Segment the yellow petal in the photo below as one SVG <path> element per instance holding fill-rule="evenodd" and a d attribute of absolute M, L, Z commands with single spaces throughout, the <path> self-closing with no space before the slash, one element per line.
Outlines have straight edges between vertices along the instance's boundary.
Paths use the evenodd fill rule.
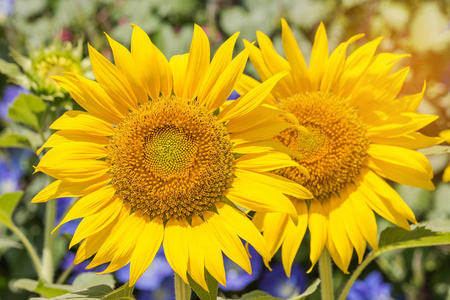
<path fill-rule="evenodd" d="M 219 113 L 218 118 L 220 120 L 229 120 L 234 118 L 243 116 L 247 114 L 260 105 L 267 97 L 277 82 L 289 73 L 286 71 L 277 74 L 265 81 L 260 85 L 250 91 L 243 96 L 238 99 L 233 101 L 233 103 L 229 105 Z"/>
<path fill-rule="evenodd" d="M 430 163 L 424 155 L 416 151 L 392 146 L 371 144 L 368 150 L 368 153 L 371 157 L 368 162 L 368 166 L 379 175 L 391 180 L 404 184 L 418 187 L 430 190 L 434 190 L 434 186 L 430 179 L 433 177 L 433 172 Z"/>
<path fill-rule="evenodd" d="M 87 217 L 83 218 L 76 230 L 69 246 L 69 248 L 78 243 L 85 238 L 94 234 L 102 230 L 109 224 L 115 221 L 120 211 L 121 206 L 123 205 L 121 200 L 116 197 L 111 205 L 107 206 L 101 211 Z"/>
<path fill-rule="evenodd" d="M 107 136 L 112 136 L 115 132 L 114 127 L 110 124 L 100 119 L 95 117 L 88 113 L 80 111 L 67 111 L 53 123 L 50 127 L 50 129 L 59 130 L 68 130 L 83 131 L 86 135 Z"/>
<path fill-rule="evenodd" d="M 114 60 L 115 64 L 120 71 L 125 75 L 133 91 L 136 96 L 139 103 L 143 103 L 148 100 L 146 92 L 142 84 L 140 76 L 136 73 L 137 67 L 136 63 L 128 49 L 113 39 L 105 33 L 107 37 L 114 56 Z"/>
<path fill-rule="evenodd" d="M 56 180 L 50 184 L 42 190 L 33 198 L 32 203 L 41 203 L 55 198 L 66 197 L 76 197 L 88 194 L 109 183 L 111 179 L 109 174 L 105 174 L 95 179 L 79 182 L 68 182 L 60 180 Z"/>
<path fill-rule="evenodd" d="M 253 246 L 258 253 L 265 258 L 270 259 L 269 251 L 267 249 L 266 243 L 256 228 L 252 223 L 248 217 L 244 214 L 232 207 L 223 203 L 217 203 L 216 206 L 219 213 L 218 218 L 221 218 L 223 223 L 232 231 L 236 233 L 243 239 Z"/>
<path fill-rule="evenodd" d="M 261 50 L 261 54 L 263 58 L 266 65 L 272 74 L 276 74 L 285 71 L 290 71 L 291 69 L 289 63 L 276 52 L 274 47 L 269 37 L 263 33 L 257 30 L 257 38 L 259 46 Z M 295 90 L 294 82 L 292 76 L 289 72 L 278 84 L 279 89 L 281 89 L 284 95 L 292 95 Z"/>
<path fill-rule="evenodd" d="M 251 274 L 251 266 L 249 258 L 247 253 L 241 241 L 238 237 L 235 232 L 230 232 L 226 226 L 221 222 L 221 219 L 217 218 L 217 214 L 210 212 L 205 212 L 204 215 L 205 222 L 208 224 L 211 231 L 220 244 L 221 248 L 224 253 L 228 257 L 237 264 L 248 273 Z"/>
<path fill-rule="evenodd" d="M 256 172 L 263 172 L 272 171 L 278 169 L 292 166 L 295 167 L 300 166 L 291 159 L 289 155 L 283 153 L 271 151 L 271 152 L 262 153 L 258 153 L 248 154 L 241 157 L 235 161 L 236 165 L 238 168 Z"/>
<path fill-rule="evenodd" d="M 125 106 L 137 109 L 137 99 L 126 77 L 122 74 L 120 70 L 96 50 L 89 45 L 88 46 L 93 72 L 97 81 L 109 96 L 116 101 L 124 104 Z"/>
<path fill-rule="evenodd" d="M 319 27 L 316 33 L 313 46 L 309 68 L 309 77 L 311 81 L 313 91 L 314 90 L 318 90 L 324 73 L 328 63 L 328 58 L 329 54 L 328 49 L 328 42 L 326 32 L 323 23 L 320 23 Z"/>
<path fill-rule="evenodd" d="M 282 25 L 282 39 L 284 51 L 288 62 L 289 62 L 293 79 L 295 85 L 294 90 L 296 93 L 309 91 L 311 88 L 310 80 L 308 74 L 307 66 L 301 51 L 299 48 L 294 36 L 293 35 L 287 22 L 286 22 L 284 18 L 281 19 Z"/>
<path fill-rule="evenodd" d="M 215 84 L 212 88 L 210 92 L 204 101 L 208 110 L 213 111 L 222 106 L 229 96 L 233 90 L 241 75 L 246 65 L 250 49 L 245 49 L 235 57 L 218 78 Z"/>
<path fill-rule="evenodd" d="M 282 247 L 282 262 L 287 276 L 290 277 L 291 269 L 294 259 L 302 241 L 308 225 L 308 209 L 305 201 L 297 201 L 296 208 L 298 216 L 298 224 L 296 225 L 289 219 L 285 231 L 286 231 L 284 241 Z"/>
<path fill-rule="evenodd" d="M 210 46 L 209 41 L 205 33 L 201 27 L 195 24 L 193 37 L 190 50 L 189 55 L 185 77 L 185 82 L 183 94 L 183 98 L 193 99 L 195 98 L 197 89 L 202 80 L 206 73 L 210 63 Z"/>
<path fill-rule="evenodd" d="M 174 271 L 183 279 L 185 283 L 188 283 L 187 274 L 188 261 L 189 257 L 188 242 L 189 242 L 186 237 L 186 233 L 189 225 L 186 220 L 182 220 L 170 219 L 165 226 L 165 231 L 163 245 L 166 258 L 169 263 Z"/>
<path fill-rule="evenodd" d="M 88 144 L 93 144 L 102 146 L 106 146 L 109 142 L 109 138 L 102 136 L 93 136 L 84 134 L 78 131 L 67 131 L 61 130 L 52 134 L 48 140 L 44 144 L 37 152 L 38 156 L 44 148 L 50 148 L 65 145 L 73 145 L 73 147 L 77 147 L 76 145 L 87 143 Z"/>
<path fill-rule="evenodd" d="M 270 254 L 269 259 L 263 258 L 266 265 L 269 269 L 268 262 L 275 254 L 280 247 L 283 242 L 285 238 L 286 232 L 286 227 L 288 222 L 292 222 L 288 214 L 275 212 L 276 213 L 266 213 L 264 220 L 264 227 L 263 236 L 267 243 L 268 249 Z"/>
<path fill-rule="evenodd" d="M 113 205 L 111 198 L 115 195 L 116 189 L 111 185 L 107 185 L 77 200 L 67 213 L 59 224 L 52 232 L 54 232 L 64 224 L 72 220 L 85 217 L 96 213 L 103 208 L 108 205 Z"/>
<path fill-rule="evenodd" d="M 327 235 L 328 229 L 327 222 L 328 224 L 328 212 L 325 212 L 321 204 L 317 200 L 312 200 L 309 209 L 308 227 L 311 235 L 310 249 L 310 258 L 312 265 L 308 272 L 310 272 L 319 258 L 322 252 L 328 237 Z"/>
<path fill-rule="evenodd" d="M 109 123 L 118 124 L 123 118 L 123 112 L 121 112 L 115 107 L 113 102 L 103 89 L 99 85 L 98 83 L 83 78 L 86 82 L 95 86 L 94 93 L 91 92 L 90 85 L 85 86 L 78 81 L 76 76 L 70 77 L 53 76 L 52 78 L 63 88 L 67 90 L 75 101 L 82 107 L 94 116 L 103 120 Z M 95 92 L 99 91 L 99 93 L 95 93 Z"/>
<path fill-rule="evenodd" d="M 242 75 L 237 83 L 235 87 L 236 92 L 240 95 L 244 95 L 245 94 L 252 89 L 256 87 L 260 84 L 260 82 L 253 78 L 245 74 L 242 74 Z M 273 94 L 269 94 L 265 100 L 265 104 L 266 103 L 273 105 L 278 105 L 278 102 Z"/>
<path fill-rule="evenodd" d="M 206 98 L 217 81 L 219 77 L 229 64 L 232 58 L 235 43 L 239 33 L 238 31 L 225 41 L 220 47 L 215 54 L 211 63 L 198 89 L 198 99 L 200 103 L 203 103 Z"/>
<path fill-rule="evenodd" d="M 203 234 L 201 228 L 203 221 L 200 217 L 195 215 L 192 217 L 191 226 L 186 227 L 189 230 L 185 230 L 185 234 L 188 241 L 189 254 L 189 258 L 188 271 L 193 280 L 198 283 L 202 288 L 209 292 L 205 277 L 205 249 L 200 246 L 202 246 L 199 241 L 198 236 Z"/>
<path fill-rule="evenodd" d="M 178 55 L 174 56 L 171 58 L 169 63 L 172 71 L 173 77 L 173 90 L 176 96 L 181 97 L 183 96 L 183 93 L 185 85 L 186 78 L 185 78 L 187 66 L 189 58 L 189 54 L 186 54 L 182 55 Z"/>
<path fill-rule="evenodd" d="M 144 228 L 137 242 L 136 246 L 134 250 L 131 258 L 130 271 L 130 277 L 129 286 L 134 286 L 136 282 L 142 275 L 150 265 L 159 249 L 162 243 L 164 234 L 164 228 L 162 220 L 158 217 L 150 221 L 147 217 L 145 220 Z"/>

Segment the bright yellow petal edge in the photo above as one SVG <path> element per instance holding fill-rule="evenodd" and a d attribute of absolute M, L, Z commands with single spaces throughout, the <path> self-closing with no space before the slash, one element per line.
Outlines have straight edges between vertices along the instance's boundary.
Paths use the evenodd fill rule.
<path fill-rule="evenodd" d="M 450 144 L 450 130 L 445 130 L 441 132 L 440 131 L 440 136 L 446 143 Z M 445 169 L 443 174 L 443 178 L 442 178 L 444 182 L 450 182 L 450 163 Z"/>
<path fill-rule="evenodd" d="M 418 94 L 397 98 L 409 69 L 405 68 L 395 73 L 391 72 L 396 62 L 407 55 L 386 53 L 374 54 L 382 38 L 376 39 L 361 46 L 350 55 L 346 55 L 346 48 L 364 35 L 357 35 L 342 43 L 329 55 L 325 25 L 320 24 L 315 37 L 309 68 L 287 23 L 282 19 L 282 41 L 286 59 L 276 53 L 271 40 L 261 32 L 257 33 L 259 48 L 246 42 L 246 48 L 251 50 L 250 59 L 264 82 L 279 72 L 288 71 L 288 75 L 279 81 L 266 101 L 295 116 L 299 125 L 307 129 L 307 133 L 288 128 L 273 138 L 300 154 L 304 159 L 292 158 L 310 172 L 310 179 L 295 169 L 288 167 L 273 172 L 295 181 L 311 191 L 314 196 L 314 200 L 294 199 L 293 203 L 297 210 L 299 223 L 295 224 L 282 212 L 272 213 L 257 212 L 252 220 L 263 233 L 272 255 L 281 247 L 283 264 L 288 277 L 295 255 L 308 228 L 311 236 L 310 258 L 313 266 L 317 262 L 324 247 L 328 249 L 335 263 L 346 273 L 355 248 L 360 263 L 368 242 L 372 248 L 377 249 L 377 227 L 374 212 L 393 223 L 406 229 L 410 229 L 409 222 L 416 223 L 414 214 L 395 191 L 383 178 L 404 184 L 432 190 L 432 168 L 425 156 L 413 150 L 439 144 L 439 138 L 425 136 L 417 131 L 433 121 L 438 117 L 414 113 L 421 102 L 425 87 Z M 244 74 L 235 90 L 244 94 L 259 83 Z"/>
<path fill-rule="evenodd" d="M 57 179 L 34 197 L 33 202 L 38 203 L 61 197 L 80 197 L 64 218 L 62 223 L 78 218 L 82 220 L 73 237 L 70 247 L 80 243 L 74 263 L 92 258 L 89 268 L 110 262 L 105 272 L 112 272 L 131 262 L 129 286 L 133 286 L 150 264 L 159 248 L 163 246 L 169 264 L 186 283 L 188 274 L 207 291 L 204 272 L 208 272 L 222 284 L 226 285 L 222 252 L 250 274 L 251 270 L 249 258 L 241 239 L 248 241 L 267 261 L 271 258 L 264 239 L 251 221 L 237 206 L 257 211 L 286 213 L 291 221 L 297 225 L 297 209 L 288 197 L 312 198 L 312 194 L 298 184 L 272 174 L 274 170 L 288 166 L 307 172 L 290 159 L 289 155 L 277 151 L 285 146 L 269 140 L 274 134 L 294 126 L 280 119 L 282 111 L 263 103 L 276 83 L 289 72 L 279 72 L 262 84 L 257 85 L 232 103 L 225 103 L 241 76 L 251 49 L 246 49 L 232 59 L 233 48 L 238 34 L 233 35 L 219 48 L 211 62 L 208 37 L 199 26 L 195 26 L 190 52 L 167 60 L 141 28 L 132 24 L 131 52 L 108 36 L 114 57 L 114 65 L 93 48 L 88 46 L 96 82 L 72 73 L 53 78 L 87 111 L 68 111 L 50 126 L 56 131 L 38 152 L 50 147 L 35 169 Z M 249 119 L 258 120 L 249 124 Z"/>

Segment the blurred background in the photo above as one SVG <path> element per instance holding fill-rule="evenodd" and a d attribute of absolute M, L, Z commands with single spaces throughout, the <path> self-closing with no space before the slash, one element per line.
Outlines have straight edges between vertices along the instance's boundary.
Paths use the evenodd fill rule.
<path fill-rule="evenodd" d="M 320 22 L 324 23 L 327 30 L 330 50 L 353 35 L 364 32 L 366 36 L 349 49 L 348 54 L 358 46 L 379 36 L 384 36 L 378 52 L 410 53 L 411 57 L 402 60 L 397 67 L 411 66 L 411 70 L 400 94 L 420 93 L 425 80 L 428 86 L 420 109 L 420 113 L 440 115 L 439 119 L 424 129 L 425 134 L 435 136 L 450 126 L 450 1 L 390 0 L 371 1 L 367 0 L 244 0 L 240 1 L 162 0 L 0 0 L 0 72 L 0 155 L 0 194 L 24 190 L 24 195 L 14 215 L 15 224 L 23 230 L 37 250 L 42 249 L 45 205 L 31 204 L 30 199 L 50 181 L 42 174 L 31 174 L 39 159 L 35 153 L 50 133 L 39 128 L 48 128 L 49 119 L 39 115 L 44 110 L 54 117 L 79 106 L 47 77 L 66 71 L 78 72 L 92 78 L 87 57 L 87 42 L 108 58 L 113 57 L 103 31 L 129 49 L 132 29 L 130 23 L 137 24 L 147 32 L 155 44 L 167 57 L 188 52 L 195 23 L 203 27 L 209 37 L 213 53 L 223 41 L 237 31 L 241 32 L 235 49 L 236 53 L 244 48 L 242 39 L 255 41 L 257 29 L 271 37 L 278 52 L 282 54 L 280 17 L 288 21 L 307 61 L 310 55 L 315 32 Z M 365 270 L 350 292 L 348 299 L 450 299 L 450 247 L 433 247 L 390 252 L 380 257 Z M 308 239 L 307 235 L 297 255 L 291 278 L 285 278 L 279 254 L 273 259 L 271 272 L 265 268 L 260 257 L 252 252 L 253 275 L 249 275 L 231 262 L 226 262 L 228 286 L 221 288 L 220 294 L 224 297 L 232 298 L 256 289 L 264 290 L 276 297 L 287 298 L 303 290 L 318 277 L 317 266 L 309 275 L 304 272 L 310 268 Z M 399 185 L 394 186 L 415 212 L 418 222 L 440 219 L 450 220 L 450 184 L 442 182 L 442 174 L 450 159 L 449 154 L 430 156 L 435 173 L 436 190 L 432 192 Z M 13 234 L 0 224 L 0 299 L 27 299 L 33 295 L 14 286 L 14 280 L 21 278 L 37 278 L 26 251 Z M 155 260 L 136 286 L 137 299 L 173 299 L 173 274 L 161 250 Z M 78 223 L 75 219 L 60 230 L 54 257 L 58 283 L 71 283 L 78 274 L 86 271 L 82 265 L 73 266 L 74 249 L 68 251 L 68 243 Z M 39 117 L 35 120 L 20 121 L 21 103 L 26 100 L 35 104 L 31 110 Z M 117 287 L 128 280 L 128 270 L 126 266 L 111 276 L 109 285 Z M 339 289 L 349 276 L 335 268 L 335 287 Z M 63 198 L 58 200 L 58 219 L 74 199 Z M 259 78 L 250 63 L 245 73 Z M 392 224 L 380 218 L 379 231 Z M 355 255 L 349 270 L 355 270 L 357 263 Z M 319 299 L 319 293 L 315 293 L 307 299 Z"/>

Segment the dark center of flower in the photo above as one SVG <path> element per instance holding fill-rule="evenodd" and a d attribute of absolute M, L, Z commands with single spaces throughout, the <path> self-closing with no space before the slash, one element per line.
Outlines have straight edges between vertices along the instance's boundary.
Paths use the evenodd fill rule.
<path fill-rule="evenodd" d="M 301 184 L 310 190 L 316 199 L 322 201 L 334 194 L 338 195 L 341 190 L 355 178 L 366 163 L 369 142 L 365 135 L 367 129 L 358 115 L 356 109 L 348 105 L 347 101 L 331 94 L 325 95 L 319 92 L 294 95 L 281 101 L 281 108 L 295 115 L 301 124 L 308 129 L 308 133 L 292 129 L 287 129 L 274 138 L 290 148 L 298 152 L 303 156 L 303 160 L 293 159 L 307 168 L 310 173 L 309 179 L 296 168 L 288 168 L 280 169 L 277 173 Z"/>
<path fill-rule="evenodd" d="M 130 113 L 116 128 L 116 132 L 111 139 L 108 147 L 109 153 L 108 160 L 111 165 L 110 172 L 113 184 L 125 202 L 130 204 L 133 210 L 143 212 L 153 218 L 158 216 L 165 220 L 172 218 L 188 219 L 193 215 L 212 208 L 216 202 L 220 201 L 225 190 L 231 186 L 233 180 L 234 160 L 232 152 L 232 143 L 224 125 L 202 106 L 188 100 L 172 97 L 168 99 L 164 98 L 141 105 L 138 110 Z"/>

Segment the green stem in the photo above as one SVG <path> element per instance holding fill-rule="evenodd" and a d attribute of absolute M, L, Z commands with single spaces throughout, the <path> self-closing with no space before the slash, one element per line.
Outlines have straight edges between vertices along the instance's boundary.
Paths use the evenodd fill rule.
<path fill-rule="evenodd" d="M 376 258 L 376 254 L 373 250 L 357 268 L 351 276 L 349 280 L 347 282 L 338 299 L 339 300 L 345 300 L 348 292 L 355 281 L 364 269 L 372 260 Z"/>
<path fill-rule="evenodd" d="M 187 285 L 180 276 L 175 272 L 175 298 L 177 300 L 190 300 L 191 294 L 191 289 L 188 283 Z"/>
<path fill-rule="evenodd" d="M 55 224 L 56 212 L 56 201 L 47 201 L 46 205 L 45 228 L 43 256 L 43 268 L 44 280 L 49 283 L 53 283 L 54 272 L 53 263 L 54 238 L 51 234 Z"/>
<path fill-rule="evenodd" d="M 334 300 L 333 282 L 332 271 L 331 261 L 330 254 L 325 246 L 319 259 L 319 272 L 321 283 L 321 296 L 322 300 Z"/>
<path fill-rule="evenodd" d="M 56 284 L 64 284 L 64 283 L 73 270 L 75 266 L 73 262 L 59 277 L 56 282 Z"/>
<path fill-rule="evenodd" d="M 18 228 L 13 224 L 10 225 L 12 226 L 8 226 L 11 231 L 17 236 L 18 236 L 28 252 L 31 258 L 40 279 L 44 277 L 41 263 L 37 254 L 37 253 L 28 239 L 19 228 Z"/>

